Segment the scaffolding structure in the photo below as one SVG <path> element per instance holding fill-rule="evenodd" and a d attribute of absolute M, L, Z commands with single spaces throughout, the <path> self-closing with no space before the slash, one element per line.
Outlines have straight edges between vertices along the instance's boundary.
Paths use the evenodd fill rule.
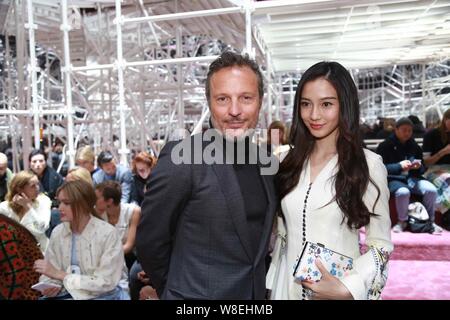
<path fill-rule="evenodd" d="M 65 142 L 64 157 L 73 167 L 76 148 L 83 144 L 92 144 L 97 155 L 100 150 L 109 149 L 118 156 L 122 164 L 129 164 L 131 150 L 151 150 L 156 156 L 162 145 L 169 139 L 199 132 L 208 120 L 209 111 L 204 94 L 204 85 L 208 64 L 227 48 L 249 53 L 262 67 L 266 87 L 259 127 L 264 129 L 275 119 L 290 123 L 296 87 L 303 71 L 296 62 L 289 71 L 289 63 L 297 53 L 287 54 L 290 48 L 282 48 L 299 34 L 294 29 L 299 25 L 312 35 L 304 35 L 307 41 L 298 43 L 303 50 L 316 49 L 319 43 L 326 43 L 326 39 L 315 39 L 325 32 L 315 30 L 314 20 L 327 20 L 325 6 L 336 5 L 337 18 L 330 25 L 339 24 L 339 36 L 332 35 L 336 44 L 330 56 L 339 59 L 339 50 L 344 51 L 343 59 L 347 59 L 349 46 L 345 34 L 360 37 L 363 16 L 373 17 L 368 10 L 373 3 L 382 7 L 387 1 L 295 1 L 289 0 L 256 2 L 251 0 L 124 0 L 83 1 L 17 0 L 2 5 L 1 25 L 3 62 L 0 80 L 0 127 L 4 128 L 3 134 L 11 139 L 15 171 L 19 168 L 19 154 L 23 153 L 23 167 L 28 168 L 27 153 L 34 147 L 39 148 L 45 136 L 50 146 L 56 136 Z M 428 48 L 409 55 L 403 52 L 404 63 L 367 67 L 367 61 L 352 65 L 352 73 L 360 91 L 361 115 L 370 123 L 381 117 L 397 117 L 415 112 L 425 123 L 432 120 L 450 105 L 449 49 L 440 43 L 448 34 L 439 31 L 443 24 L 438 21 L 436 35 L 431 41 L 437 53 Z M 424 20 L 424 25 L 432 25 L 431 16 L 445 18 L 450 6 L 444 1 L 421 1 L 417 3 L 415 21 Z M 395 12 L 407 11 L 405 0 L 386 5 L 386 20 L 390 29 Z M 311 55 L 297 60 L 322 59 Z M 383 24 L 383 17 L 376 23 Z"/>

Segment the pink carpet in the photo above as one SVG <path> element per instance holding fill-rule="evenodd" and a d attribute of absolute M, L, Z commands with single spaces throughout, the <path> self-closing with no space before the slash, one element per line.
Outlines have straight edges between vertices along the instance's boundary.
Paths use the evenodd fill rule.
<path fill-rule="evenodd" d="M 389 274 L 387 283 L 382 293 L 383 300 L 450 300 L 450 261 L 429 261 L 391 260 L 389 264 Z"/>
<path fill-rule="evenodd" d="M 391 232 L 391 238 L 394 244 L 394 250 L 391 256 L 391 260 L 420 260 L 424 261 L 428 260 L 445 261 L 450 261 L 450 232 L 445 230 L 442 234 L 415 233 L 408 232 L 396 233 Z M 361 243 L 364 243 L 365 233 L 361 231 Z"/>
<path fill-rule="evenodd" d="M 382 298 L 386 300 L 450 300 L 450 231 L 445 231 L 441 234 L 425 234 L 427 233 L 415 234 L 410 232 L 396 233 L 391 233 L 391 238 L 394 244 L 394 250 L 390 257 L 388 279 L 387 283 L 382 294 Z M 363 230 L 361 233 L 361 243 L 364 243 L 365 234 Z"/>

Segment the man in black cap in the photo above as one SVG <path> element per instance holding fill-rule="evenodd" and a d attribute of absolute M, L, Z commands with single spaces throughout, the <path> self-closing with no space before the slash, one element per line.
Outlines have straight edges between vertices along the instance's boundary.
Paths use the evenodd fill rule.
<path fill-rule="evenodd" d="M 435 213 L 435 204 L 437 196 L 437 189 L 432 183 L 424 179 L 422 175 L 425 171 L 424 165 L 422 164 L 423 156 L 421 148 L 412 137 L 413 133 L 413 124 L 411 120 L 405 117 L 399 119 L 396 123 L 394 132 L 379 145 L 376 152 L 381 155 L 388 172 L 388 184 L 390 192 L 395 196 L 395 200 L 398 218 L 398 222 L 393 228 L 393 232 L 403 232 L 407 225 L 408 215 L 408 207 L 411 194 L 422 195 L 422 202 L 426 209 L 433 224 L 434 232 L 442 232 L 442 228 L 434 223 Z"/>

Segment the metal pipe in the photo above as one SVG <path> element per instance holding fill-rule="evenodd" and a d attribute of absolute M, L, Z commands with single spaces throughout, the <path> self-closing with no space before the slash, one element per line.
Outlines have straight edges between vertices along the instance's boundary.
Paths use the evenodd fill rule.
<path fill-rule="evenodd" d="M 218 15 L 236 13 L 244 12 L 243 11 L 242 7 L 233 7 L 205 10 L 167 14 L 159 15 L 155 16 L 151 16 L 132 18 L 122 18 L 122 23 L 136 23 L 151 22 L 171 20 L 175 20 L 186 19 L 190 18 L 211 16 Z"/>
<path fill-rule="evenodd" d="M 63 32 L 64 54 L 64 63 L 65 67 L 62 69 L 64 73 L 65 82 L 66 104 L 67 128 L 67 142 L 68 150 L 66 154 L 69 156 L 69 169 L 75 166 L 74 134 L 73 112 L 72 101 L 72 95 L 71 72 L 69 67 L 71 64 L 70 56 L 69 39 L 69 34 L 70 26 L 68 23 L 67 14 L 68 16 L 67 4 L 67 0 L 61 0 L 62 14 L 62 20 L 61 29 Z"/>
<path fill-rule="evenodd" d="M 245 19 L 246 27 L 245 31 L 246 31 L 245 35 L 246 39 L 246 44 L 245 49 L 251 58 L 254 58 L 255 53 L 253 52 L 252 45 L 251 21 L 251 16 L 252 12 L 254 9 L 252 1 L 248 0 L 246 0 L 245 5 Z"/>
<path fill-rule="evenodd" d="M 117 60 L 118 84 L 119 104 L 120 126 L 120 143 L 121 147 L 118 151 L 120 158 L 120 163 L 126 166 L 128 165 L 127 160 L 127 153 L 129 153 L 126 142 L 126 129 L 125 120 L 126 116 L 125 114 L 126 108 L 125 103 L 124 80 L 124 70 L 125 66 L 123 62 L 122 41 L 122 28 L 121 23 L 122 19 L 121 8 L 121 0 L 115 0 L 116 13 L 116 17 L 115 21 L 116 25 L 117 41 Z"/>
<path fill-rule="evenodd" d="M 34 144 L 36 149 L 40 149 L 40 133 L 39 116 L 40 116 L 38 103 L 37 82 L 37 70 L 36 61 L 35 42 L 35 38 L 34 29 L 37 29 L 37 25 L 34 24 L 33 15 L 32 4 L 32 0 L 27 0 L 28 23 L 25 24 L 25 28 L 28 28 L 29 40 L 30 62 L 29 71 L 31 74 L 32 100 L 32 107 L 34 118 Z"/>

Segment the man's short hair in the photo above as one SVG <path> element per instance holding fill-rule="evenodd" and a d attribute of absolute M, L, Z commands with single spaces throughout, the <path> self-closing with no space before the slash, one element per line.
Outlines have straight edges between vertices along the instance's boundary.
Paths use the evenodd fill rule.
<path fill-rule="evenodd" d="M 247 54 L 242 55 L 231 51 L 225 51 L 215 60 L 210 64 L 207 76 L 205 88 L 205 92 L 208 103 L 210 106 L 210 83 L 212 75 L 222 69 L 235 66 L 242 67 L 247 67 L 251 69 L 255 74 L 257 78 L 258 84 L 258 88 L 259 96 L 262 102 L 263 97 L 264 93 L 264 88 L 263 77 L 260 70 L 258 65 L 255 60 L 250 59 L 249 55 Z"/>
<path fill-rule="evenodd" d="M 117 181 L 109 180 L 95 186 L 95 190 L 98 190 L 106 201 L 110 199 L 112 199 L 115 205 L 119 205 L 121 200 L 121 185 Z"/>
<path fill-rule="evenodd" d="M 413 122 L 408 118 L 407 117 L 403 117 L 398 120 L 397 121 L 395 125 L 396 128 L 398 128 L 403 125 L 408 125 L 412 127 L 413 127 Z"/>
<path fill-rule="evenodd" d="M 30 152 L 29 157 L 29 161 L 31 162 L 32 157 L 33 157 L 37 155 L 42 155 L 44 156 L 44 160 L 47 161 L 47 156 L 44 151 L 43 151 L 39 149 L 34 149 Z"/>
<path fill-rule="evenodd" d="M 103 164 L 105 164 L 111 162 L 114 158 L 114 157 L 111 152 L 107 151 L 102 151 L 99 155 L 97 159 L 97 166 L 101 168 Z"/>

